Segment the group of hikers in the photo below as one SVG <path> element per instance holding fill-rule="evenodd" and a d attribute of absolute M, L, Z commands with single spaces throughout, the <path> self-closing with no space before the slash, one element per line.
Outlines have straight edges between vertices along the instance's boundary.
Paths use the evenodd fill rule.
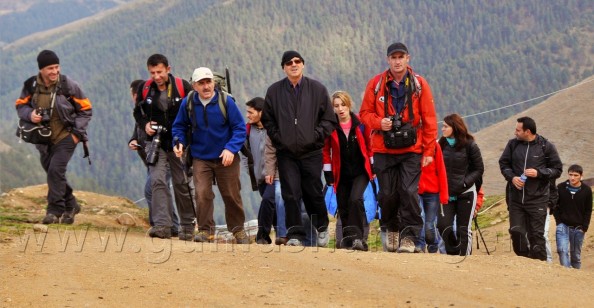
<path fill-rule="evenodd" d="M 258 216 L 257 244 L 271 245 L 273 227 L 276 245 L 326 247 L 329 242 L 329 221 L 322 178 L 336 196 L 338 222 L 336 247 L 366 251 L 369 225 L 364 206 L 364 191 L 377 180 L 377 202 L 384 251 L 401 253 L 440 252 L 452 255 L 469 255 L 472 251 L 471 222 L 482 199 L 481 185 L 484 168 L 481 152 L 460 114 L 444 116 L 439 139 L 437 118 L 431 88 L 425 79 L 412 70 L 407 46 L 398 42 L 389 45 L 386 54 L 388 69 L 370 78 L 366 86 L 358 115 L 353 109 L 355 101 L 347 91 L 336 91 L 331 96 L 323 84 L 303 74 L 305 59 L 295 50 L 284 51 L 280 63 L 286 77 L 269 86 L 264 97 L 256 97 L 246 102 L 247 124 L 234 97 L 227 92 L 218 75 L 206 67 L 195 68 L 189 81 L 173 75 L 167 57 L 155 53 L 147 59 L 148 80 L 135 80 L 130 87 L 134 103 L 135 130 L 127 146 L 139 152 L 148 169 L 145 194 L 149 207 L 150 237 L 166 239 L 176 236 L 184 241 L 211 242 L 215 240 L 213 184 L 217 186 L 223 201 L 226 224 L 238 245 L 252 242 L 244 229 L 245 215 L 241 196 L 240 169 L 243 163 L 250 176 L 250 187 L 262 196 Z M 555 186 L 555 180 L 561 176 L 562 164 L 555 146 L 537 133 L 535 121 L 527 116 L 517 119 L 514 139 L 509 141 L 499 160 L 501 172 L 507 181 L 506 195 L 510 219 L 510 232 L 514 253 L 543 261 L 552 258 L 547 238 L 549 212 L 553 211 L 557 224 L 557 248 L 562 265 L 579 269 L 581 245 L 590 220 L 592 205 L 592 190 L 580 181 L 584 170 L 577 164 L 568 168 L 568 181 Z M 43 224 L 72 224 L 80 208 L 66 179 L 66 167 L 78 143 L 87 143 L 86 129 L 92 114 L 91 103 L 75 81 L 60 74 L 59 58 L 53 51 L 45 50 L 38 55 L 39 74 L 26 80 L 16 106 L 20 120 L 51 130 L 48 140 L 36 142 L 48 183 L 47 210 Z"/>

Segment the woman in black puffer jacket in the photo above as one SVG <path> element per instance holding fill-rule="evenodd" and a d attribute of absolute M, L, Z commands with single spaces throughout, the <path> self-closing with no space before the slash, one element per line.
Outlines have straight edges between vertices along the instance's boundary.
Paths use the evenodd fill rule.
<path fill-rule="evenodd" d="M 484 167 L 479 147 L 474 141 L 474 137 L 469 133 L 463 119 L 457 114 L 452 114 L 445 117 L 442 129 L 442 136 L 439 140 L 443 155 L 447 175 L 449 195 L 449 203 L 442 206 L 441 213 L 438 217 L 438 229 L 443 239 L 447 254 L 456 255 L 470 255 L 472 246 L 472 238 L 471 223 L 476 204 L 477 194 L 481 184 Z M 454 233 L 454 221 L 456 226 Z"/>

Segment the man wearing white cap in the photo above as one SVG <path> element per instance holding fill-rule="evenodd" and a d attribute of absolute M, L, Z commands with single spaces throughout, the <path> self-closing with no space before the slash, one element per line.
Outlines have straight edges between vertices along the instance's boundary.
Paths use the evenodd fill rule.
<path fill-rule="evenodd" d="M 212 190 L 213 178 L 217 184 L 225 205 L 225 217 L 228 229 L 232 232 L 238 244 L 249 244 L 249 240 L 243 228 L 245 217 L 240 192 L 240 159 L 238 154 L 246 138 L 246 127 L 243 117 L 232 96 L 224 94 L 215 87 L 214 76 L 211 70 L 205 67 L 201 67 L 194 70 L 191 81 L 193 89 L 183 101 L 172 128 L 174 144 L 174 151 L 178 157 L 182 157 L 184 147 L 190 147 L 189 151 L 193 159 L 193 173 L 196 190 L 196 197 L 199 231 L 194 240 L 198 242 L 209 242 L 214 240 L 215 223 L 213 219 L 214 203 L 214 194 Z M 219 95 L 226 99 L 223 106 L 219 105 Z M 191 115 L 188 112 L 187 104 L 191 104 Z M 191 139 L 185 138 L 191 129 Z M 226 109 L 226 117 L 222 109 Z"/>

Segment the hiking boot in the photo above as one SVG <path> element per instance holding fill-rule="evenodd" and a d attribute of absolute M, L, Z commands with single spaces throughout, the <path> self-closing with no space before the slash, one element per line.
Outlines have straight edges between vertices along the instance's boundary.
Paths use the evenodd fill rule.
<path fill-rule="evenodd" d="M 175 228 L 171 228 L 171 233 L 172 237 L 180 236 L 179 235 L 180 233 L 179 229 Z"/>
<path fill-rule="evenodd" d="M 234 234 L 235 239 L 237 244 L 250 244 L 250 239 L 244 230 L 242 230 L 235 233 Z"/>
<path fill-rule="evenodd" d="M 256 242 L 256 244 L 261 245 L 269 245 L 270 243 L 264 239 L 258 239 Z"/>
<path fill-rule="evenodd" d="M 294 239 L 296 238 L 292 239 L 289 239 L 286 244 L 286 246 L 303 246 L 302 242 L 298 239 Z"/>
<path fill-rule="evenodd" d="M 329 233 L 326 229 L 326 231 L 318 232 L 317 241 L 317 246 L 320 247 L 325 247 L 328 245 L 329 239 Z"/>
<path fill-rule="evenodd" d="M 288 238 L 286 237 L 278 237 L 280 238 L 276 238 L 275 243 L 275 245 L 286 245 L 288 241 Z"/>
<path fill-rule="evenodd" d="M 152 227 L 149 231 L 149 236 L 153 238 L 157 237 L 155 238 L 167 239 L 171 238 L 171 227 L 157 226 L 156 227 Z"/>
<path fill-rule="evenodd" d="M 415 245 L 413 240 L 409 237 L 406 237 L 402 239 L 402 240 L 399 247 L 398 248 L 398 252 L 401 253 L 414 253 L 415 249 Z"/>
<path fill-rule="evenodd" d="M 415 253 L 425 253 L 424 249 L 422 247 L 416 246 L 415 245 L 414 252 Z"/>
<path fill-rule="evenodd" d="M 186 241 L 193 241 L 194 237 L 194 229 L 192 228 L 181 228 L 181 230 L 177 235 L 179 240 Z M 177 236 L 173 234 L 172 232 L 172 236 Z"/>
<path fill-rule="evenodd" d="M 214 240 L 214 235 L 209 234 L 207 231 L 199 231 L 194 237 L 194 241 L 197 242 L 213 242 Z"/>
<path fill-rule="evenodd" d="M 386 250 L 389 252 L 394 252 L 397 250 L 399 242 L 399 233 L 397 232 L 393 232 L 387 231 L 386 238 Z"/>
<path fill-rule="evenodd" d="M 360 239 L 354 239 L 351 248 L 353 250 L 365 251 L 368 251 L 368 246 L 366 242 Z"/>
<path fill-rule="evenodd" d="M 45 224 L 58 224 L 60 220 L 58 216 L 57 216 L 53 214 L 49 213 L 43 218 L 42 223 Z"/>
<path fill-rule="evenodd" d="M 75 212 L 73 211 L 69 212 L 64 212 L 60 219 L 60 223 L 63 224 L 73 224 L 74 222 L 74 220 Z"/>

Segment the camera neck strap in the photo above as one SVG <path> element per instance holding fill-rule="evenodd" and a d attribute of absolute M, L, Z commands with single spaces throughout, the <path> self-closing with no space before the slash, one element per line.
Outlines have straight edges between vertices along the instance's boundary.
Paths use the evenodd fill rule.
<path fill-rule="evenodd" d="M 405 80 L 405 109 L 408 105 L 409 121 L 411 124 L 414 123 L 414 116 L 412 104 L 412 81 L 409 73 L 407 73 Z M 389 118 L 389 114 L 388 107 L 389 101 L 388 97 L 391 96 L 390 93 L 388 78 L 388 71 L 386 71 L 386 81 L 384 85 L 384 116 Z M 401 117 L 399 114 L 398 116 L 400 119 Z M 381 77 L 380 80 L 381 83 Z"/>

